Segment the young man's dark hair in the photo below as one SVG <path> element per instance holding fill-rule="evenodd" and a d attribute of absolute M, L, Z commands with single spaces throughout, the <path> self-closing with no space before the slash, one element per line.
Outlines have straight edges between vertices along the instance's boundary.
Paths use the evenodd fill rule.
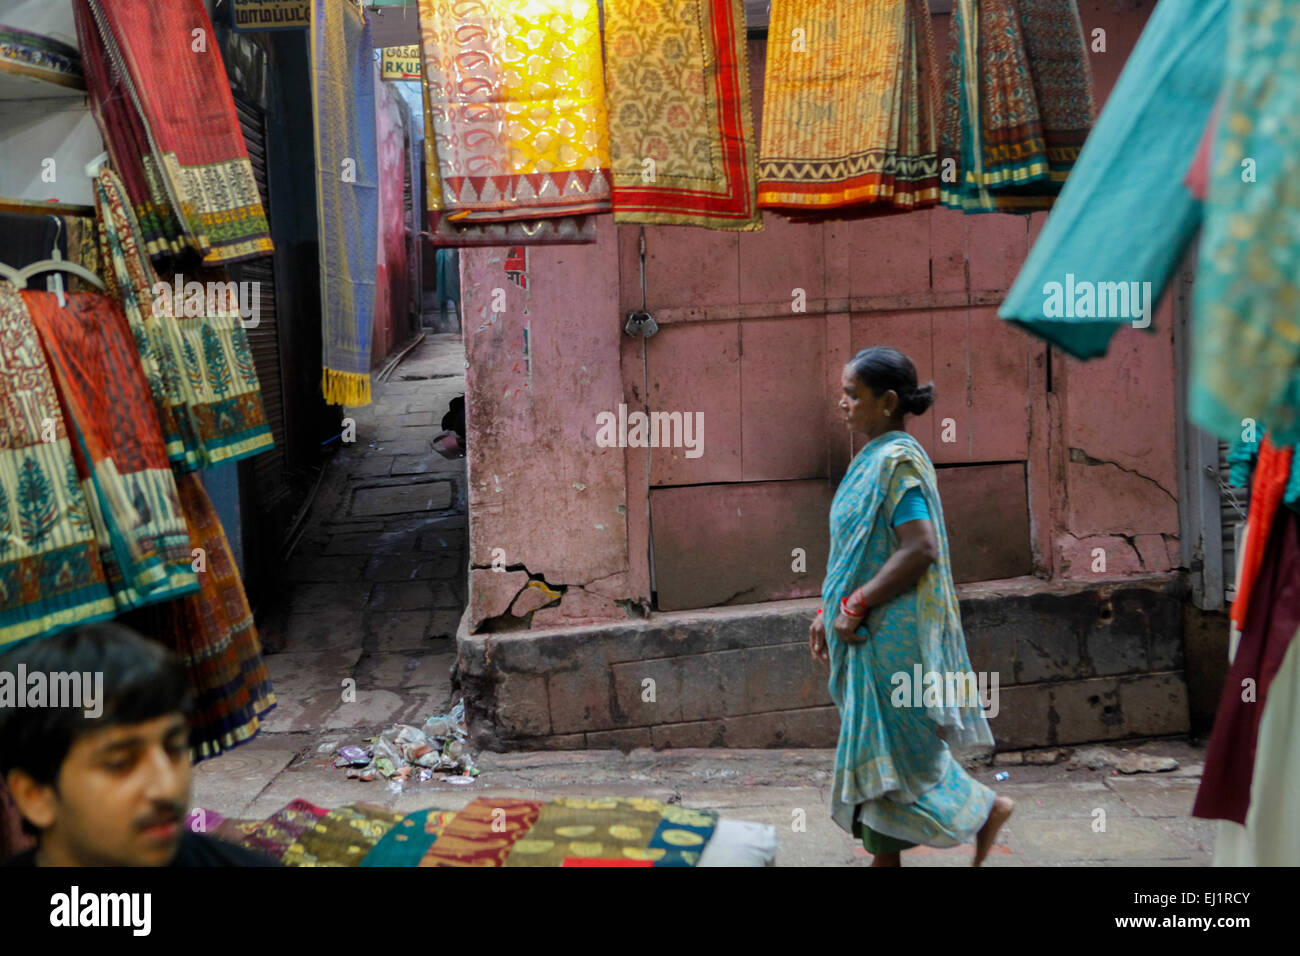
<path fill-rule="evenodd" d="M 187 831 L 191 772 L 188 718 L 194 696 L 184 667 L 166 648 L 117 623 L 101 623 L 26 643 L 0 657 L 0 681 L 10 692 L 0 694 L 0 771 L 28 829 L 37 833 L 38 847 L 7 862 L 18 865 L 268 865 L 266 858 Z"/>

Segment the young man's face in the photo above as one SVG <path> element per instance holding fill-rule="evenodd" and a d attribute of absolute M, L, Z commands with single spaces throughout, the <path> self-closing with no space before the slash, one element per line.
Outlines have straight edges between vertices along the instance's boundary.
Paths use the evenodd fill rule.
<path fill-rule="evenodd" d="M 110 726 L 77 739 L 60 769 L 56 787 L 29 786 L 19 804 L 27 818 L 42 830 L 38 861 L 43 865 L 123 865 L 166 866 L 176 854 L 187 820 L 191 774 L 186 719 L 178 713 L 135 724 Z"/>

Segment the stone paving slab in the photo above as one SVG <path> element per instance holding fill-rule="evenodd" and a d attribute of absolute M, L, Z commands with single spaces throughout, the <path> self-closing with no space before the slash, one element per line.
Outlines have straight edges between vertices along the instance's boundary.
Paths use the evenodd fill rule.
<path fill-rule="evenodd" d="M 421 481 L 400 486 L 364 487 L 354 490 L 350 514 L 358 516 L 399 515 L 443 510 L 451 506 L 453 489 L 450 481 Z"/>

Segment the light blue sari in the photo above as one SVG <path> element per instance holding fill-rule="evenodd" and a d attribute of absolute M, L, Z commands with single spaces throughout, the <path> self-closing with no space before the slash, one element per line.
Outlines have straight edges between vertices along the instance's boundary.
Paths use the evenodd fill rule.
<path fill-rule="evenodd" d="M 829 691 L 841 714 L 832 793 L 832 815 L 838 825 L 857 836 L 859 824 L 887 838 L 938 847 L 953 846 L 969 841 L 988 818 L 995 794 L 972 778 L 951 754 L 948 741 L 958 747 L 992 746 L 993 738 L 978 700 L 961 701 L 926 695 L 918 702 L 909 694 L 899 695 L 896 674 L 912 680 L 918 663 L 923 674 L 967 674 L 971 672 L 950 565 L 949 550 L 933 465 L 919 443 L 907 433 L 893 430 L 872 440 L 854 458 L 833 499 L 830 520 L 831 550 L 822 596 L 830 658 Z M 899 544 L 889 519 L 900 499 L 913 486 L 925 495 L 940 553 L 915 586 L 872 610 L 862 622 L 869 639 L 849 646 L 837 638 L 832 627 L 841 600 L 874 577 Z"/>

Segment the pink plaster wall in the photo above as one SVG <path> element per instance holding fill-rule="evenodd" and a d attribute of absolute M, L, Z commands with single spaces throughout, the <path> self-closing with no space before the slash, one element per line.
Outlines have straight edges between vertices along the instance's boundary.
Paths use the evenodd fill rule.
<path fill-rule="evenodd" d="M 942 209 L 858 222 L 797 225 L 767 213 L 762 232 L 741 234 L 676 227 L 646 227 L 646 302 L 664 330 L 648 342 L 621 335 L 622 314 L 641 305 L 637 229 L 601 216 L 594 246 L 532 247 L 528 293 L 504 281 L 504 248 L 462 251 L 469 397 L 472 565 L 486 569 L 497 546 L 506 550 L 506 564 L 581 591 L 534 616 L 534 626 L 623 616 L 617 600 L 643 601 L 650 595 L 650 487 L 841 475 L 851 450 L 833 409 L 841 364 L 859 347 L 885 341 L 911 354 L 923 379 L 936 381 L 940 401 L 913 429 L 939 466 L 1025 461 L 1034 568 L 1053 577 L 1091 576 L 1093 547 L 1106 548 L 1107 574 L 1167 569 L 1177 549 L 1173 354 L 1168 303 L 1155 319 L 1156 335 L 1123 330 L 1106 359 L 1083 364 L 1052 355 L 1041 342 L 998 321 L 995 310 L 1023 262 L 1045 216 L 968 216 Z M 595 446 L 595 415 L 623 401 L 632 407 L 705 409 L 707 457 L 694 461 L 662 449 L 602 449 Z M 1108 94 L 1154 3 L 1087 0 L 1080 4 L 1086 30 L 1106 29 L 1108 52 L 1091 57 L 1100 98 Z M 514 579 L 475 569 L 470 586 L 486 596 L 482 607 L 507 606 L 518 590 Z M 764 45 L 750 41 L 751 83 L 756 122 L 760 122 Z M 956 443 L 939 441 L 940 422 L 949 416 L 959 425 Z M 507 312 L 490 313 L 492 289 L 506 289 Z M 771 439 L 801 422 L 813 423 L 783 445 Z M 523 361 L 523 326 L 531 328 L 532 372 Z M 790 311 L 795 288 L 807 297 L 806 315 Z M 943 45 L 948 21 L 940 17 L 935 32 Z"/>
<path fill-rule="evenodd" d="M 389 83 L 382 81 L 377 70 L 375 80 L 377 150 L 379 170 L 379 224 L 375 311 L 371 361 L 372 368 L 380 365 L 389 354 L 410 336 L 408 321 L 409 291 L 404 198 L 404 178 L 408 155 L 404 145 L 404 126 L 397 95 Z"/>
<path fill-rule="evenodd" d="M 495 549 L 502 548 L 505 565 L 543 578 L 550 586 L 569 588 L 562 601 L 563 614 L 550 614 L 572 622 L 624 616 L 614 599 L 634 596 L 629 585 L 628 497 L 624 449 L 598 447 L 596 413 L 616 410 L 623 399 L 623 375 L 620 365 L 621 332 L 617 313 L 618 269 L 615 232 L 606 224 L 594 246 L 530 247 L 527 290 L 507 279 L 505 247 L 462 250 L 463 332 L 467 356 L 467 428 L 471 558 L 471 605 L 488 618 L 492 609 L 507 606 L 524 584 L 491 569 Z"/>

